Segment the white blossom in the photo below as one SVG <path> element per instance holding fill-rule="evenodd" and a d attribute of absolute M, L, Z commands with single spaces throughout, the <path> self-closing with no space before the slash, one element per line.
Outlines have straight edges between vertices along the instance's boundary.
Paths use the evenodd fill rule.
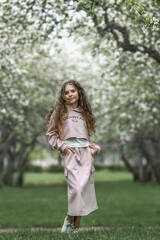
<path fill-rule="evenodd" d="M 123 113 L 120 114 L 120 117 L 123 118 L 127 116 L 127 114 L 123 112 Z"/>

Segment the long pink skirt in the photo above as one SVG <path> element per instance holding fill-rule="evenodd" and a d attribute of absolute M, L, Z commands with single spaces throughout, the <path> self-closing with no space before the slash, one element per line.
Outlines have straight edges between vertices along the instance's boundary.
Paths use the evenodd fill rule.
<path fill-rule="evenodd" d="M 87 215 L 98 208 L 96 199 L 94 183 L 94 172 L 95 168 L 92 164 L 92 149 L 88 147 L 83 147 L 81 148 L 74 148 L 75 153 L 74 153 L 70 151 L 65 155 L 62 154 L 62 159 L 63 157 L 65 171 L 64 171 L 66 179 L 66 181 L 68 185 L 68 212 L 67 214 L 71 216 L 83 216 Z"/>

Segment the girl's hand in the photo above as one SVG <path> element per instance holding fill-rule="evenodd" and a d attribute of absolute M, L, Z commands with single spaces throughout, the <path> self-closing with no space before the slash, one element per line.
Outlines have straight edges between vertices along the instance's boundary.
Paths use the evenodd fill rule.
<path fill-rule="evenodd" d="M 90 148 L 95 150 L 95 154 L 93 155 L 96 155 L 99 151 L 99 149 L 93 146 L 89 145 Z"/>
<path fill-rule="evenodd" d="M 69 152 L 67 151 L 70 151 L 74 153 L 74 149 L 68 146 L 67 146 L 63 152 L 65 155 Z"/>

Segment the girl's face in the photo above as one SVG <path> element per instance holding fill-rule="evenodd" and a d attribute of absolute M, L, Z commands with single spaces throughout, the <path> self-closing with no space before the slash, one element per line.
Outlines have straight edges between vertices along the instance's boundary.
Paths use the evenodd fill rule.
<path fill-rule="evenodd" d="M 64 94 L 64 98 L 67 104 L 72 107 L 74 108 L 78 107 L 78 105 L 79 95 L 77 90 L 73 85 L 69 84 L 67 84 L 65 88 Z"/>

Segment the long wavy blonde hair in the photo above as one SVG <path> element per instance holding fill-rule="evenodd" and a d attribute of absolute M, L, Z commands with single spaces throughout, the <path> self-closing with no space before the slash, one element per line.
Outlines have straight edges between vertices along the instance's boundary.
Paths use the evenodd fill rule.
<path fill-rule="evenodd" d="M 79 96 L 78 105 L 81 109 L 81 111 L 82 115 L 86 122 L 88 132 L 89 136 L 90 136 L 92 132 L 95 132 L 96 124 L 95 126 L 96 120 L 94 115 L 93 115 L 91 106 L 88 100 L 85 92 L 83 88 L 80 84 L 80 83 L 74 80 L 70 80 L 66 82 L 65 82 L 62 87 L 60 91 L 58 99 L 55 104 L 53 104 L 52 108 L 46 117 L 46 121 L 48 126 L 51 124 L 52 124 L 53 119 L 52 121 L 51 117 L 54 111 L 54 126 L 56 135 L 59 136 L 59 135 L 63 130 L 63 117 L 68 115 L 68 112 L 65 99 L 64 100 L 65 88 L 68 84 L 73 86 L 78 92 Z"/>

